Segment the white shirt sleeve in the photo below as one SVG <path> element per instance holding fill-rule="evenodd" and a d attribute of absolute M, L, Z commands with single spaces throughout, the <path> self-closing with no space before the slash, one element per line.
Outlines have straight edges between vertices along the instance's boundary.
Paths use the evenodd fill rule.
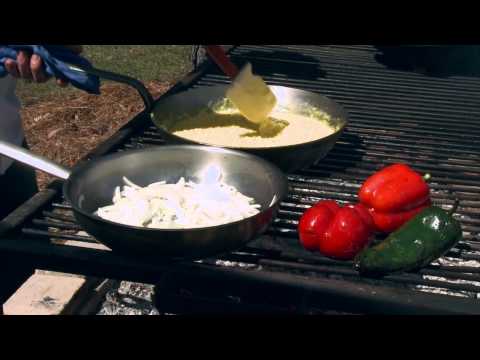
<path fill-rule="evenodd" d="M 18 145 L 22 144 L 24 138 L 24 134 L 20 114 L 20 102 L 15 93 L 16 85 L 16 80 L 10 76 L 4 78 L 0 78 L 0 140 Z M 13 162 L 12 160 L 0 155 L 0 174 L 3 174 Z"/>

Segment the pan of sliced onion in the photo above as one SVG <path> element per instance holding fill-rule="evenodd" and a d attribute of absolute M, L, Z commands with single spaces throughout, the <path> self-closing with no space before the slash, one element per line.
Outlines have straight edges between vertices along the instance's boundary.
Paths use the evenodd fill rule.
<path fill-rule="evenodd" d="M 238 151 L 205 146 L 187 145 L 174 145 L 122 152 L 79 164 L 70 170 L 20 147 L 0 141 L 0 154 L 60 178 L 64 180 L 63 192 L 65 198 L 71 205 L 76 219 L 83 229 L 113 251 L 127 255 L 170 259 L 199 259 L 239 249 L 264 233 L 275 217 L 280 203 L 288 191 L 288 183 L 284 174 L 274 165 L 256 156 Z"/>

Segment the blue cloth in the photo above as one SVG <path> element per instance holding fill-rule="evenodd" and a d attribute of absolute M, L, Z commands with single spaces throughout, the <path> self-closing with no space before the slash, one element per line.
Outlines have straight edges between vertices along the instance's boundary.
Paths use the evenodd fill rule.
<path fill-rule="evenodd" d="M 57 45 L 0 45 L 0 78 L 8 75 L 3 63 L 8 59 L 17 60 L 17 52 L 21 50 L 25 50 L 32 54 L 36 54 L 42 58 L 46 74 L 50 76 L 66 80 L 77 88 L 92 94 L 100 94 L 100 82 L 98 77 L 70 69 L 69 64 L 81 66 L 88 69 L 92 67 L 90 62 L 65 47 Z"/>

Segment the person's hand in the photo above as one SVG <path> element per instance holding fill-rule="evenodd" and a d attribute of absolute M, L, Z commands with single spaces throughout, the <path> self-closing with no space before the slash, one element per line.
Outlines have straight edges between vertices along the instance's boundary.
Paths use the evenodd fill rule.
<path fill-rule="evenodd" d="M 36 54 L 31 55 L 25 51 L 19 51 L 17 57 L 16 61 L 9 59 L 5 61 L 5 68 L 13 77 L 33 81 L 37 83 L 43 83 L 49 80 L 49 76 L 44 72 L 42 59 Z M 78 54 L 82 52 L 82 45 L 66 45 L 66 47 Z M 59 86 L 64 87 L 68 85 L 68 82 L 58 78 L 56 81 Z"/>

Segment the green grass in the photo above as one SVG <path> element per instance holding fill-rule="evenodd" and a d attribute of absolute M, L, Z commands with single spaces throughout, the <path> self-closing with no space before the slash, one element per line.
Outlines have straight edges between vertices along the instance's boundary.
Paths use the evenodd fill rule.
<path fill-rule="evenodd" d="M 108 70 L 121 74 L 128 75 L 145 82 L 155 80 L 169 82 L 175 82 L 191 70 L 190 55 L 191 45 L 85 45 L 83 55 L 91 61 L 96 68 Z M 46 84 L 35 84 L 18 81 L 17 94 L 24 105 L 29 105 L 46 99 L 51 100 L 65 91 L 70 92 L 80 91 L 70 87 L 66 89 L 59 88 L 52 80 Z"/>

